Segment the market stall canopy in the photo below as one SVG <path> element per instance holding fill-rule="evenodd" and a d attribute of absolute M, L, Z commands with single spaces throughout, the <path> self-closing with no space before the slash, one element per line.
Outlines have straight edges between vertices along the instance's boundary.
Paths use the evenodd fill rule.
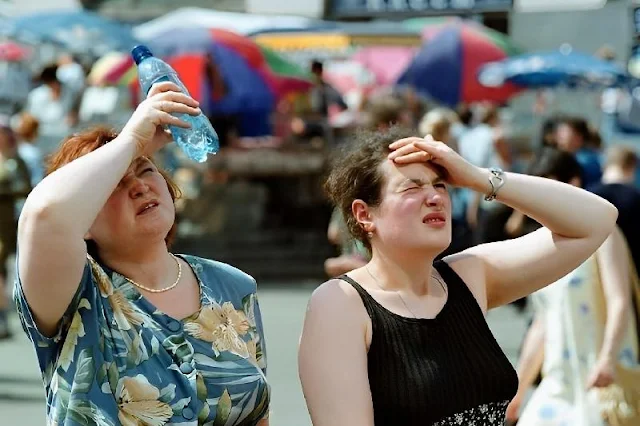
<path fill-rule="evenodd" d="M 405 27 L 398 23 L 385 21 L 366 22 L 338 23 L 333 26 L 311 28 L 304 30 L 276 30 L 264 30 L 253 35 L 257 42 L 276 50 L 296 50 L 311 49 L 344 50 L 352 47 L 369 46 L 409 46 L 418 47 L 421 43 L 420 31 Z"/>
<path fill-rule="evenodd" d="M 261 15 L 216 11 L 211 9 L 197 8 L 181 8 L 160 17 L 135 27 L 134 35 L 140 39 L 147 41 L 174 29 L 199 27 L 204 28 L 215 28 L 228 30 L 245 35 L 250 35 L 265 30 L 280 28 L 285 29 L 296 29 L 303 30 L 315 27 L 325 27 L 332 24 L 326 22 L 304 17 L 280 15 Z"/>
<path fill-rule="evenodd" d="M 18 40 L 50 42 L 60 45 L 76 53 L 85 53 L 90 52 L 99 56 L 111 51 L 128 51 L 137 44 L 130 27 L 92 12 L 77 10 L 49 11 L 30 14 L 11 19 L 0 27 L 1 34 Z"/>

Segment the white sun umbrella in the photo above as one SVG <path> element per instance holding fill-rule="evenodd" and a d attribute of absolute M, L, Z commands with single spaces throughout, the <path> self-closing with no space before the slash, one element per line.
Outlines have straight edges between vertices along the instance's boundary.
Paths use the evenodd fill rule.
<path fill-rule="evenodd" d="M 197 27 L 225 29 L 244 35 L 249 35 L 270 29 L 303 30 L 320 25 L 322 21 L 298 16 L 274 15 L 260 15 L 218 11 L 207 9 L 190 7 L 192 8 L 181 8 L 145 23 L 137 26 L 133 30 L 134 34 L 138 39 L 146 41 L 151 40 L 160 35 L 176 29 Z"/>

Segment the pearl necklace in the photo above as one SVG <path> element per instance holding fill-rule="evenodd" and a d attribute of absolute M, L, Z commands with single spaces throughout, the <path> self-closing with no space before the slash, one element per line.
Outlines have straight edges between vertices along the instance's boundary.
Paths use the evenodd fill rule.
<path fill-rule="evenodd" d="M 169 253 L 173 258 L 176 262 L 178 267 L 178 273 L 175 282 L 167 287 L 159 289 L 151 288 L 142 285 L 137 283 L 129 278 L 125 276 L 123 276 L 126 280 L 135 286 L 146 291 L 153 293 L 162 293 L 170 290 L 176 287 L 179 282 L 181 278 L 182 272 L 182 268 L 181 264 L 176 256 L 171 253 Z"/>

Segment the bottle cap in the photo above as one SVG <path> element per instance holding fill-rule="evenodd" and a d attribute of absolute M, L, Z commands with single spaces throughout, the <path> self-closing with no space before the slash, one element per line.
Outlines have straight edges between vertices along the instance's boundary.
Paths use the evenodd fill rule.
<path fill-rule="evenodd" d="M 150 50 L 147 46 L 142 45 L 138 45 L 133 48 L 131 54 L 136 64 L 138 65 L 145 59 L 153 56 L 152 52 Z"/>

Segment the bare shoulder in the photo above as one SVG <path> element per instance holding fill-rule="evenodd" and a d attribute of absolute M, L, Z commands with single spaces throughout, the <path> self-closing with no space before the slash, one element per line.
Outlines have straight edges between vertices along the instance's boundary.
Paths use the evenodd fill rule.
<path fill-rule="evenodd" d="M 371 330 L 370 319 L 360 295 L 353 286 L 341 279 L 331 279 L 321 285 L 314 291 L 308 304 L 305 319 L 305 329 L 312 329 L 321 328 L 327 331 L 332 330 L 331 334 L 338 333 L 353 337 L 363 332 L 367 345 L 371 339 Z"/>
<path fill-rule="evenodd" d="M 343 316 L 366 312 L 360 296 L 353 286 L 341 279 L 332 279 L 325 282 L 315 289 L 309 302 L 308 310 L 320 310 L 325 314 L 329 313 L 341 316 Z"/>
<path fill-rule="evenodd" d="M 465 251 L 447 256 L 442 260 L 458 275 L 471 291 L 476 299 L 483 312 L 486 312 L 488 308 L 485 274 L 485 266 L 480 256 L 474 255 L 473 247 Z"/>

